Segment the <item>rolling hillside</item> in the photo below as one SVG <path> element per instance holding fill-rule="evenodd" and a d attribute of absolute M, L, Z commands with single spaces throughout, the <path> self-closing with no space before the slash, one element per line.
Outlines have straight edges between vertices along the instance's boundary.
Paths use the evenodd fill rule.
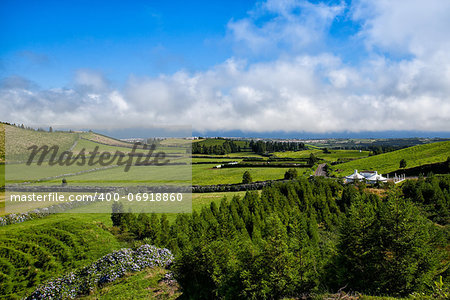
<path fill-rule="evenodd" d="M 368 157 L 370 151 L 348 150 L 329 150 L 329 153 L 324 153 L 322 149 L 314 149 L 310 150 L 305 150 L 293 152 L 292 151 L 278 152 L 273 153 L 275 156 L 281 158 L 308 158 L 312 154 L 318 158 L 324 159 L 326 161 L 336 161 L 339 159 L 359 159 L 363 158 Z"/>
<path fill-rule="evenodd" d="M 5 142 L 2 146 L 7 154 L 7 160 L 16 159 L 22 159 L 27 156 L 28 153 L 27 148 L 34 145 L 40 147 L 44 145 L 52 146 L 55 145 L 59 146 L 59 151 L 61 152 L 70 149 L 79 138 L 80 133 L 70 132 L 51 132 L 30 130 L 4 124 L 3 124 L 5 131 Z"/>
<path fill-rule="evenodd" d="M 223 145 L 224 142 L 231 139 L 213 138 L 206 138 L 208 139 L 195 140 L 192 142 L 197 143 L 198 143 L 202 145 L 210 147 L 210 146 Z M 248 142 L 244 141 L 237 140 L 233 140 L 234 144 L 235 143 L 242 148 L 243 147 L 248 147 Z"/>
<path fill-rule="evenodd" d="M 407 168 L 415 167 L 417 166 L 445 161 L 450 155 L 450 141 L 440 142 L 415 146 L 391 152 L 365 158 L 337 165 L 334 166 L 335 174 L 339 176 L 346 176 L 353 172 L 355 169 L 360 170 L 376 170 L 380 173 L 388 173 L 400 169 L 399 165 L 401 160 L 405 159 L 407 163 Z"/>
<path fill-rule="evenodd" d="M 102 228 L 96 220 L 100 216 L 95 214 L 59 214 L 40 219 L 29 221 L 23 223 L 0 227 L 0 294 L 9 299 L 20 298 L 33 290 L 38 285 L 51 278 L 61 275 L 95 260 L 108 253 L 121 247 L 115 236 L 108 231 Z"/>

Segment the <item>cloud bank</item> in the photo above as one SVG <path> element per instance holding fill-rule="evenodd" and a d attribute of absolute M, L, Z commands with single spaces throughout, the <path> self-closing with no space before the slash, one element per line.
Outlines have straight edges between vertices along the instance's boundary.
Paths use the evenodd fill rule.
<path fill-rule="evenodd" d="M 233 42 L 236 56 L 205 71 L 192 73 L 181 70 L 173 74 L 164 74 L 157 77 L 138 77 L 133 75 L 119 88 L 107 80 L 99 71 L 79 69 L 70 88 L 42 90 L 23 78 L 4 78 L 0 83 L 1 119 L 18 123 L 35 124 L 63 124 L 95 127 L 138 126 L 144 124 L 191 124 L 196 131 L 221 131 L 236 130 L 258 132 L 283 131 L 299 131 L 319 133 L 346 131 L 350 132 L 400 130 L 405 131 L 450 131 L 450 39 L 446 31 L 449 27 L 450 4 L 448 0 L 414 1 L 410 0 L 388 1 L 356 1 L 350 7 L 343 3 L 336 5 L 289 0 L 270 0 L 258 4 L 244 19 L 229 21 L 227 39 Z M 360 29 L 350 38 L 364 49 L 365 58 L 357 63 L 347 62 L 338 51 L 329 51 L 330 33 L 333 23 L 343 19 L 352 22 Z"/>

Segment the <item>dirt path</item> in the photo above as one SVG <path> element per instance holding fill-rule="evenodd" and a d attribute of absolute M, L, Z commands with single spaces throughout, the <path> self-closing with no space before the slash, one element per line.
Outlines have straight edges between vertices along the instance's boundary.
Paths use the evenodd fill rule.
<path fill-rule="evenodd" d="M 326 173 L 324 168 L 326 164 L 327 163 L 322 163 L 324 164 L 319 164 L 316 170 L 315 171 L 314 176 L 322 176 L 326 177 Z"/>

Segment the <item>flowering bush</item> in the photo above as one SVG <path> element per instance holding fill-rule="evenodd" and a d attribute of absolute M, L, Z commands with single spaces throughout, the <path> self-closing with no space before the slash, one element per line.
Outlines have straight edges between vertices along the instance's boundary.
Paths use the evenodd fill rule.
<path fill-rule="evenodd" d="M 129 249 L 122 249 L 106 255 L 100 259 L 85 267 L 61 277 L 48 282 L 38 287 L 27 299 L 74 299 L 77 295 L 86 294 L 107 282 L 112 282 L 124 276 L 126 273 L 139 271 L 149 267 L 159 266 L 162 267 L 167 267 L 171 265 L 173 260 L 173 254 L 167 249 L 162 249 L 146 244 L 135 250 Z"/>

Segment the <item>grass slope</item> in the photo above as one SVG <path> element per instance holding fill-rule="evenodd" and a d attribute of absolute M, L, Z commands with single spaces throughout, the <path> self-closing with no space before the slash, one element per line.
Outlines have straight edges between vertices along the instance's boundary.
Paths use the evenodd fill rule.
<path fill-rule="evenodd" d="M 4 148 L 5 142 L 5 125 L 2 123 L 0 123 L 0 163 L 4 162 L 5 160 L 5 146 Z"/>
<path fill-rule="evenodd" d="M 245 171 L 249 171 L 252 177 L 253 181 L 257 181 L 281 179 L 283 178 L 285 173 L 289 168 L 276 168 L 272 167 L 266 168 L 262 167 L 254 168 L 232 168 L 212 169 L 216 165 L 203 164 L 201 165 L 192 165 L 192 179 L 194 185 L 202 185 L 225 184 L 241 183 L 243 174 Z M 312 170 L 305 168 L 298 169 L 299 175 L 305 172 L 309 172 Z"/>
<path fill-rule="evenodd" d="M 208 139 L 196 140 L 192 141 L 198 143 L 201 145 L 208 146 L 208 147 L 211 146 L 223 145 L 224 142 L 228 140 L 229 139 L 222 139 L 206 138 Z M 234 143 L 241 147 L 248 147 L 248 143 L 246 141 L 234 140 L 233 141 Z"/>
<path fill-rule="evenodd" d="M 19 156 L 23 154 L 28 154 L 29 152 L 27 148 L 34 145 L 40 147 L 44 145 L 52 146 L 55 145 L 59 146 L 61 152 L 70 148 L 79 137 L 79 133 L 61 132 L 50 132 L 29 130 L 9 125 L 3 125 L 5 129 L 5 137 L 4 148 L 9 158 Z"/>
<path fill-rule="evenodd" d="M 111 137 L 96 133 L 92 132 L 86 132 L 88 133 L 83 133 L 82 136 L 84 138 L 98 143 L 105 144 L 113 146 L 128 147 L 132 147 L 134 143 L 131 143 L 124 141 L 119 140 Z"/>
<path fill-rule="evenodd" d="M 168 271 L 158 267 L 156 268 L 151 268 L 123 278 L 116 281 L 116 282 L 109 284 L 87 296 L 78 298 L 85 300 L 91 300 L 96 299 L 100 300 L 115 299 L 177 299 L 181 294 L 179 287 L 176 283 L 173 285 L 163 280 Z"/>
<path fill-rule="evenodd" d="M 329 150 L 330 153 L 323 153 L 323 151 L 318 149 L 313 150 L 306 150 L 293 152 L 291 151 L 281 152 L 277 152 L 273 154 L 277 157 L 284 158 L 308 158 L 312 152 L 315 156 L 323 159 L 330 162 L 336 161 L 341 158 L 342 159 L 357 159 L 364 158 L 369 156 L 369 151 L 349 150 Z"/>
<path fill-rule="evenodd" d="M 87 264 L 121 247 L 116 238 L 109 232 L 102 228 L 96 219 L 103 215 L 87 214 L 59 214 L 40 219 L 29 221 L 19 224 L 5 226 L 0 228 L 0 294 L 10 299 L 20 298 L 33 290 L 35 286 L 51 278 L 64 274 L 73 269 Z M 109 218 L 109 214 L 102 217 L 108 216 L 107 223 Z"/>
<path fill-rule="evenodd" d="M 376 170 L 381 173 L 387 173 L 399 169 L 399 164 L 401 159 L 405 159 L 407 163 L 407 167 L 409 168 L 427 164 L 445 161 L 450 154 L 450 141 L 446 141 L 415 146 L 391 152 L 378 155 L 341 164 L 335 166 L 336 171 L 335 172 L 338 176 L 348 175 L 353 172 L 354 169 L 361 170 Z"/>

